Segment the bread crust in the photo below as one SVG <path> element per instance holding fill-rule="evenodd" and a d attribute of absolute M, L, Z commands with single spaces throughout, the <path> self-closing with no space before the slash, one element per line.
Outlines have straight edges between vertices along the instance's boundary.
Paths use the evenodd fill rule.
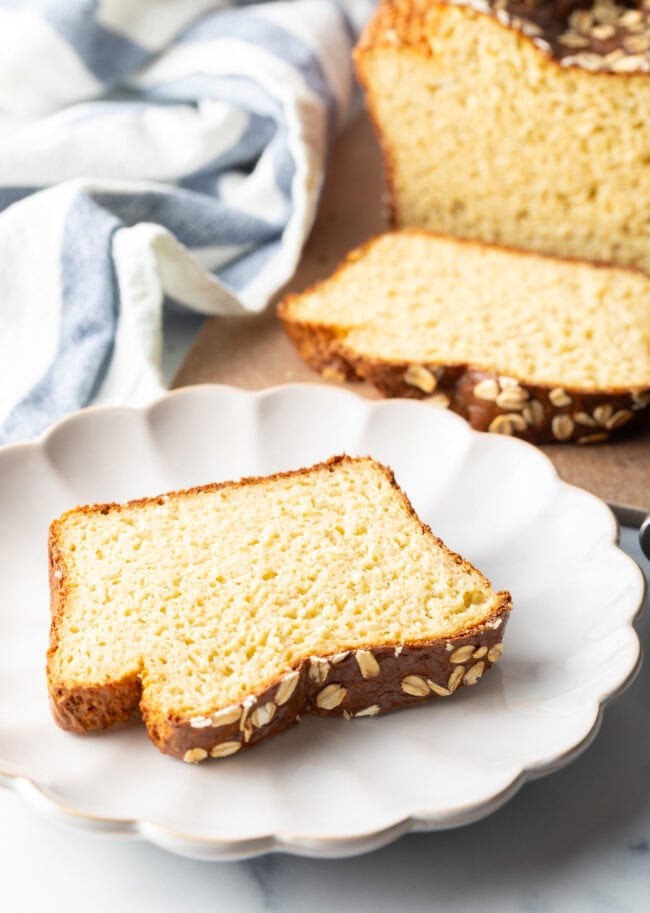
<path fill-rule="evenodd" d="M 436 21 L 450 8 L 460 10 L 462 14 L 472 18 L 481 17 L 489 21 L 492 26 L 514 34 L 533 48 L 548 65 L 565 71 L 569 69 L 584 74 L 586 78 L 603 77 L 622 79 L 650 77 L 650 72 L 644 69 L 622 70 L 616 71 L 609 69 L 590 70 L 576 62 L 561 63 L 563 57 L 574 58 L 575 54 L 557 44 L 557 24 L 567 16 L 568 4 L 557 3 L 562 15 L 554 19 L 552 15 L 547 18 L 546 26 L 527 33 L 527 23 L 518 15 L 509 15 L 498 18 L 498 10 L 481 0 L 475 3 L 469 0 L 381 0 L 374 13 L 366 25 L 354 50 L 355 60 L 358 64 L 364 54 L 379 49 L 399 49 L 400 53 L 411 52 L 430 58 L 433 54 L 430 38 L 435 29 Z M 535 8 L 531 5 L 526 13 L 530 24 L 537 18 Z M 520 15 L 525 9 L 525 4 L 513 3 L 504 3 L 502 10 L 508 7 L 518 7 Z M 580 8 L 577 2 L 574 9 Z"/>
<path fill-rule="evenodd" d="M 499 659 L 503 634 L 512 602 L 509 592 L 499 591 L 493 609 L 480 625 L 460 628 L 453 637 L 349 647 L 342 643 L 326 654 L 305 657 L 270 682 L 266 682 L 234 708 L 214 707 L 208 715 L 165 714 L 154 702 L 148 703 L 141 686 L 142 668 L 125 679 L 98 684 L 61 681 L 54 668 L 54 657 L 60 646 L 59 630 L 68 594 L 67 571 L 60 535 L 65 518 L 73 514 L 105 513 L 226 488 L 253 485 L 327 469 L 333 472 L 340 463 L 372 458 L 352 458 L 344 454 L 307 468 L 175 491 L 156 497 L 139 499 L 122 504 L 112 503 L 84 506 L 68 511 L 51 524 L 49 535 L 49 572 L 51 611 L 50 645 L 47 655 L 47 677 L 52 713 L 57 724 L 68 731 L 83 732 L 105 729 L 139 714 L 145 722 L 150 739 L 164 753 L 193 763 L 209 757 L 225 757 L 280 732 L 299 721 L 302 715 L 373 716 L 433 697 L 448 696 L 460 686 L 473 684 Z M 417 516 L 407 496 L 398 485 L 391 469 L 373 461 L 385 474 L 408 512 L 426 534 L 460 566 L 479 575 L 483 586 L 489 587 L 489 581 L 461 556 L 448 549 Z M 459 647 L 466 647 L 467 658 L 463 663 L 453 660 Z M 423 694 L 409 693 L 408 675 L 421 679 L 409 689 Z"/>
<path fill-rule="evenodd" d="M 53 668 L 53 658 L 59 647 L 59 628 L 65 613 L 66 600 L 70 592 L 65 573 L 65 560 L 60 546 L 59 531 L 66 515 L 50 524 L 48 539 L 49 584 L 51 617 L 49 643 L 46 668 L 50 706 L 55 722 L 63 729 L 74 732 L 84 732 L 103 729 L 109 726 L 125 723 L 137 712 L 142 691 L 139 675 L 135 673 L 121 680 L 108 682 L 100 686 L 61 681 L 55 674 Z"/>
<path fill-rule="evenodd" d="M 558 382 L 542 384 L 526 377 L 506 377 L 497 365 L 435 362 L 417 363 L 364 356 L 346 346 L 344 335 L 331 327 L 298 319 L 292 315 L 292 307 L 303 295 L 317 293 L 326 285 L 338 280 L 350 264 L 361 258 L 380 237 L 370 239 L 349 254 L 329 278 L 319 281 L 300 293 L 287 295 L 279 305 L 278 315 L 288 335 L 307 364 L 326 378 L 342 381 L 368 381 L 384 396 L 427 400 L 450 409 L 465 418 L 475 430 L 512 435 L 536 444 L 566 442 L 585 444 L 602 443 L 645 424 L 650 417 L 650 387 L 612 388 L 596 390 L 582 389 Z M 611 265 L 589 263 L 575 259 L 553 257 L 499 245 L 499 249 L 519 257 L 581 263 L 597 269 L 613 269 Z M 408 379 L 410 369 L 422 368 L 431 375 L 433 390 L 423 389 Z M 467 239 L 449 238 L 455 244 L 494 250 L 494 245 Z M 421 229 L 399 229 L 399 234 L 436 238 L 446 237 Z M 642 273 L 636 267 L 618 267 L 614 269 Z"/>

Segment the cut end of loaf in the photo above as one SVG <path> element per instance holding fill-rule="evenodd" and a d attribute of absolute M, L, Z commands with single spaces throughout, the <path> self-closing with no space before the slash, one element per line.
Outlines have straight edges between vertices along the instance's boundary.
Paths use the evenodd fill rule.
<path fill-rule="evenodd" d="M 71 510 L 51 526 L 50 543 L 53 620 L 47 676 L 57 723 L 79 731 L 123 721 L 139 703 L 153 741 L 163 750 L 193 762 L 209 755 L 223 757 L 292 723 L 299 712 L 373 715 L 416 699 L 400 682 L 410 674 L 430 679 L 429 697 L 446 690 L 455 667 L 448 657 L 460 645 L 471 643 L 481 665 L 469 676 L 478 678 L 496 655 L 510 605 L 508 593 L 494 593 L 485 577 L 448 549 L 418 519 L 389 471 L 369 458 L 338 457 L 306 470 L 185 491 L 123 505 L 107 505 Z"/>
<path fill-rule="evenodd" d="M 634 265 L 650 271 L 647 216 L 650 201 L 650 121 L 638 115 L 650 106 L 649 12 L 640 4 L 632 9 L 613 3 L 480 3 L 476 5 L 422 0 L 393 0 L 381 3 L 355 53 L 357 69 L 384 153 L 394 223 L 590 261 Z"/>

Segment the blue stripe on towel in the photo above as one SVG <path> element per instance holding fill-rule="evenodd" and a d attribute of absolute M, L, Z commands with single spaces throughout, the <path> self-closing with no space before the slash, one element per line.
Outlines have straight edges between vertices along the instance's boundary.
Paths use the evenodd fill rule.
<path fill-rule="evenodd" d="M 0 212 L 14 203 L 30 195 L 41 188 L 29 187 L 0 187 Z"/>
<path fill-rule="evenodd" d="M 291 196 L 291 188 L 296 170 L 295 161 L 288 148 L 288 138 L 286 134 L 286 130 L 283 126 L 278 132 L 274 141 L 275 147 L 273 153 L 275 181 L 277 186 L 289 200 Z"/>
<path fill-rule="evenodd" d="M 163 226 L 173 233 L 180 242 L 190 248 L 196 248 L 218 245 L 240 245 L 250 243 L 262 243 L 277 235 L 282 226 L 229 207 L 220 200 L 179 188 L 163 188 L 158 192 L 149 192 L 136 195 L 103 192 L 94 194 L 94 198 L 99 204 L 119 218 L 124 225 L 131 226 L 141 222 L 153 222 Z"/>
<path fill-rule="evenodd" d="M 218 272 L 221 281 L 236 293 L 241 292 L 257 275 L 268 262 L 281 249 L 281 241 L 278 239 L 262 245 L 253 251 L 242 256 Z"/>
<path fill-rule="evenodd" d="M 197 192 L 213 195 L 216 193 L 216 182 L 219 175 L 228 170 L 236 169 L 242 171 L 249 171 L 272 140 L 277 128 L 275 124 L 270 118 L 250 113 L 248 125 L 235 144 L 195 171 L 187 175 L 178 182 L 178 186 Z"/>
<path fill-rule="evenodd" d="M 234 38 L 269 52 L 290 65 L 300 72 L 311 89 L 325 104 L 328 114 L 328 120 L 332 128 L 336 114 L 336 100 L 318 59 L 311 49 L 291 33 L 274 22 L 251 13 L 242 16 L 235 11 L 226 11 L 205 18 L 190 26 L 186 32 L 178 39 L 178 43 L 198 42 L 230 38 Z"/>
<path fill-rule="evenodd" d="M 253 80 L 246 77 L 201 74 L 157 84 L 137 91 L 151 101 L 158 101 L 193 103 L 198 98 L 209 98 L 226 101 L 256 115 L 274 119 L 277 126 L 273 141 L 274 147 L 275 178 L 278 187 L 289 199 L 293 180 L 295 173 L 295 163 L 289 148 L 289 141 L 284 113 L 280 102 Z"/>
<path fill-rule="evenodd" d="M 42 15 L 66 40 L 90 72 L 100 81 L 108 86 L 116 85 L 126 74 L 142 66 L 150 56 L 151 52 L 128 38 L 103 26 L 94 18 L 100 4 L 100 0 L 76 0 L 74 4 L 62 3 L 42 3 Z"/>
<path fill-rule="evenodd" d="M 62 297 L 59 341 L 53 361 L 44 375 L 21 401 L 13 409 L 0 429 L 0 445 L 35 436 L 55 420 L 87 404 L 95 395 L 105 375 L 112 354 L 118 318 L 119 291 L 114 277 L 110 252 L 113 235 L 120 222 L 84 194 L 80 194 L 72 203 L 64 225 L 61 254 L 61 273 Z"/>

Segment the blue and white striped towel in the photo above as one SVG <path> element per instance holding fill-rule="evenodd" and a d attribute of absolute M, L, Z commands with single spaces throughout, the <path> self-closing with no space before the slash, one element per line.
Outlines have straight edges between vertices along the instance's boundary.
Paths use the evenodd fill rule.
<path fill-rule="evenodd" d="M 260 310 L 292 273 L 313 219 L 329 141 L 346 117 L 355 93 L 349 51 L 372 0 L 292 0 L 254 4 L 224 0 L 0 0 L 0 444 L 32 438 L 58 418 L 89 403 L 142 403 L 161 391 L 162 310 L 166 298 L 201 314 L 231 314 Z"/>

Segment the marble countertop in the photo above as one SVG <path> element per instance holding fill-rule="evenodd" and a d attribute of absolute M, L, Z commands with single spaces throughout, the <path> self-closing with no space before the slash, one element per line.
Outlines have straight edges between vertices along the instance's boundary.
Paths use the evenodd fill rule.
<path fill-rule="evenodd" d="M 10 913 L 31 913 L 42 907 L 72 913 L 136 913 L 222 909 L 234 913 L 317 913 L 334 910 L 358 913 L 441 911 L 459 913 L 475 910 L 504 913 L 646 913 L 650 908 L 650 665 L 646 664 L 628 691 L 606 710 L 601 730 L 592 746 L 568 768 L 525 786 L 504 808 L 481 822 L 453 831 L 409 836 L 384 849 L 365 856 L 328 862 L 276 855 L 239 863 L 202 863 L 174 856 L 133 839 L 95 835 L 42 817 L 15 794 L 0 788 L 0 873 L 4 898 L 11 898 Z M 622 545 L 641 565 L 650 581 L 650 566 L 640 554 L 635 531 L 623 529 Z M 650 643 L 650 619 L 647 612 L 637 624 L 646 651 Z"/>

